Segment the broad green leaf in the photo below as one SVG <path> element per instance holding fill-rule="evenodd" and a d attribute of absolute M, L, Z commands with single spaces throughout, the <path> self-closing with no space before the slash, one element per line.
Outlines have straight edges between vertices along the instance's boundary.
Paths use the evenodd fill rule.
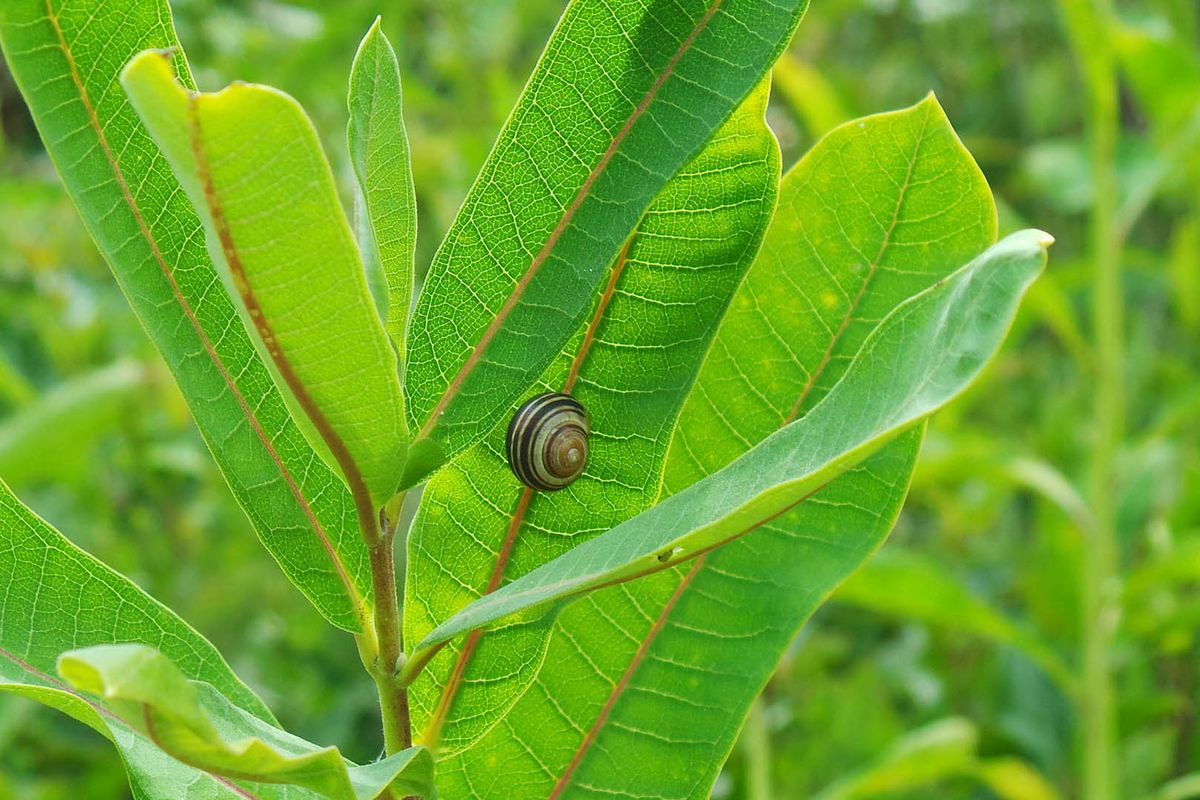
<path fill-rule="evenodd" d="M 674 444 L 665 488 L 672 493 L 724 465 L 769 434 L 813 408 L 840 378 L 870 332 L 901 302 L 932 286 L 994 243 L 997 227 L 995 206 L 983 176 L 959 140 L 933 95 L 910 108 L 849 122 L 830 133 L 786 175 L 781 189 L 780 204 L 760 257 L 737 296 L 685 411 Z"/>
<path fill-rule="evenodd" d="M 733 462 L 628 521 L 473 603 L 427 636 L 416 648 L 414 660 L 426 649 L 461 634 L 591 590 L 640 577 L 703 554 L 783 514 L 951 401 L 974 380 L 997 351 L 1013 320 L 1023 294 L 1044 267 L 1050 236 L 1030 229 L 1009 237 L 951 276 L 897 307 L 871 334 L 840 381 L 808 414 L 772 435 Z"/>
<path fill-rule="evenodd" d="M 380 287 L 371 287 L 378 306 L 381 298 L 386 329 L 398 357 L 404 357 L 406 330 L 411 303 L 417 224 L 417 209 L 407 136 L 404 124 L 400 71 L 394 51 L 377 18 L 360 44 L 351 69 L 348 103 L 350 118 L 348 129 L 349 150 L 357 183 L 357 225 L 358 239 L 368 277 L 374 276 Z"/>
<path fill-rule="evenodd" d="M 881 614 L 919 620 L 958 631 L 970 633 L 1018 649 L 1037 664 L 1069 694 L 1073 693 L 1076 682 L 1072 672 L 1054 652 L 1034 634 L 1020 627 L 969 590 L 934 562 L 904 551 L 888 550 L 862 567 L 839 588 L 833 599 L 837 602 L 869 609 Z"/>
<path fill-rule="evenodd" d="M 575 0 L 568 7 L 530 81 L 433 262 L 412 317 L 406 378 L 412 429 L 441 453 L 430 456 L 425 468 L 452 457 L 488 433 L 543 372 L 584 319 L 611 262 L 659 191 L 701 148 L 761 79 L 789 40 L 807 5 L 807 0 L 786 0 L 765 4 L 756 0 Z"/>
<path fill-rule="evenodd" d="M 884 539 L 899 512 L 920 439 L 915 430 L 773 523 L 688 565 L 593 593 L 564 609 L 554 620 L 531 682 L 504 718 L 463 754 L 439 758 L 440 783 L 470 797 L 510 797 L 513 789 L 480 778 L 497 759 L 521 776 L 519 796 L 577 795 L 582 785 L 633 795 L 706 797 L 749 707 L 797 629 L 827 594 Z M 870 329 L 900 302 L 949 274 L 995 241 L 995 210 L 982 176 L 932 98 L 912 109 L 850 123 L 832 134 L 791 170 L 781 185 L 779 205 L 759 255 L 735 295 L 688 398 L 667 459 L 664 490 L 676 491 L 725 462 L 697 466 L 689 452 L 690 437 L 733 458 L 781 426 L 799 404 L 808 409 L 821 392 L 798 404 L 798 392 L 812 372 L 836 381 Z M 874 269 L 864 270 L 855 253 L 876 254 Z M 602 531 L 585 526 L 572 539 L 591 538 Z M 875 214 L 896 222 L 890 229 L 871 224 Z M 523 562 L 507 572 L 516 577 L 532 568 Z M 499 651 L 490 660 L 503 670 L 506 654 Z M 842 302 L 813 302 L 833 292 Z M 482 646 L 511 629 L 486 634 Z M 760 413 L 763 403 L 777 411 Z"/>
<path fill-rule="evenodd" d="M 132 361 L 123 360 L 77 377 L 57 386 L 0 422 L 0 476 L 13 483 L 52 479 L 66 479 L 87 462 L 98 438 L 119 429 L 119 422 L 135 405 L 135 398 L 145 391 L 149 382 L 147 368 Z"/>
<path fill-rule="evenodd" d="M 292 98 L 269 87 L 238 83 L 212 94 L 190 91 L 176 80 L 169 53 L 154 51 L 138 54 L 122 73 L 121 81 L 141 118 L 171 164 L 176 175 L 208 225 L 210 250 L 244 305 L 250 320 L 283 380 L 331 452 L 354 494 L 364 486 L 378 509 L 397 489 L 408 445 L 396 357 L 372 301 L 353 235 L 340 205 L 332 173 L 308 116 Z"/>
<path fill-rule="evenodd" d="M 265 722 L 274 722 L 270 712 L 252 692 L 236 678 L 220 655 L 200 634 L 129 581 L 80 550 L 23 505 L 0 482 L 0 547 L 6 555 L 0 561 L 0 592 L 5 598 L 0 619 L 0 691 L 22 695 L 54 707 L 101 731 L 117 744 L 130 770 L 131 784 L 150 798 L 177 798 L 178 787 L 197 780 L 217 788 L 220 784 L 165 757 L 158 749 L 126 728 L 114 728 L 102 711 L 54 678 L 58 655 L 74 648 L 117 642 L 136 642 L 151 646 L 168 655 L 188 679 L 205 682 L 230 702 Z M 159 785 L 157 775 L 183 776 L 183 780 Z M 214 787 L 212 797 L 235 797 L 234 793 L 219 794 Z"/>
<path fill-rule="evenodd" d="M 146 48 L 179 48 L 166 0 L 131 0 L 117 4 L 95 0 L 7 0 L 0 5 L 0 45 L 46 145 L 84 221 L 145 328 L 166 359 L 219 466 L 263 542 L 290 578 L 331 622 L 349 631 L 359 630 L 371 599 L 367 551 L 357 529 L 351 495 L 306 441 L 242 324 L 206 251 L 203 227 L 167 164 L 117 84 L 118 73 L 131 57 Z M 185 60 L 177 49 L 172 63 L 183 84 L 193 85 Z"/>
<path fill-rule="evenodd" d="M 181 762 L 209 773 L 245 781 L 306 787 L 331 800 L 372 800 L 389 784 L 397 793 L 427 795 L 431 788 L 433 765 L 427 750 L 411 748 L 395 754 L 363 771 L 344 760 L 336 748 L 311 745 L 244 714 L 205 684 L 191 683 L 171 660 L 152 647 L 138 644 L 100 645 L 68 652 L 58 659 L 59 673 L 72 688 L 99 697 L 105 708 Z"/>
<path fill-rule="evenodd" d="M 567 346 L 529 392 L 570 389 L 589 411 L 592 432 L 590 461 L 584 475 L 567 489 L 553 494 L 525 491 L 512 475 L 504 458 L 504 425 L 430 480 L 410 537 L 406 594 L 406 638 L 414 642 L 507 576 L 523 574 L 649 506 L 656 497 L 673 424 L 706 351 L 717 322 L 754 257 L 774 207 L 780 171 L 779 149 L 765 121 L 768 86 L 758 87 L 698 156 L 665 186 L 609 272 L 604 290 L 594 298 L 589 320 L 575 331 Z M 544 629 L 532 626 L 495 632 L 475 642 L 447 649 L 410 689 L 415 723 L 428 741 L 441 739 L 444 758 L 462 751 L 496 724 L 532 681 L 547 642 Z M 440 788 L 449 797 L 466 791 L 453 775 L 461 769 L 456 759 L 440 771 L 452 775 Z M 487 769 L 468 752 L 462 770 Z"/>

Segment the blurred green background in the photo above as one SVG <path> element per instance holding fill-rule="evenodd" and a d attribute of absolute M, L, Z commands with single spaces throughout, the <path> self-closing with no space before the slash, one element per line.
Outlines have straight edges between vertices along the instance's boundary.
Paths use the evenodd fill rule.
<path fill-rule="evenodd" d="M 1058 3 L 1037 0 L 816 0 L 777 73 L 771 118 L 789 165 L 831 126 L 852 117 L 909 105 L 933 89 L 993 185 L 1006 229 L 1031 223 L 1057 236 L 1050 272 L 1037 287 L 999 362 L 969 396 L 933 420 L 909 504 L 884 554 L 827 605 L 797 638 L 716 786 L 716 798 L 1044 798 L 1080 796 L 1080 719 L 1071 695 L 1082 650 L 1081 571 L 1092 519 L 1083 500 L 1093 444 L 1098 352 L 1092 314 L 1095 249 L 1088 232 L 1099 173 L 1088 144 L 1088 94 Z M 164 366 L 142 332 L 65 196 L 10 77 L 0 64 L 0 475 L 31 505 L 86 549 L 128 575 L 201 629 L 296 733 L 369 760 L 379 748 L 374 695 L 348 636 L 330 629 L 278 572 L 226 490 Z M 1105 588 L 1121 611 L 1111 615 L 1121 797 L 1171 800 L 1200 796 L 1200 750 L 1196 705 L 1200 684 L 1200 285 L 1200 7 L 1196 0 L 1145 0 L 1121 5 L 1111 40 L 1122 69 L 1114 188 L 1107 188 L 1121 243 L 1124 363 L 1118 365 L 1128 411 L 1115 463 L 1118 578 Z M 312 2 L 180 0 L 171 4 L 200 85 L 211 89 L 237 78 L 283 87 L 307 106 L 345 180 L 345 84 L 350 58 L 373 17 L 381 13 L 401 59 L 421 218 L 419 265 L 427 264 L 561 11 L 562 0 L 431 0 Z M 71 721 L 4 696 L 0 700 L 0 798 L 116 798 L 129 796 L 118 759 L 103 739 Z"/>

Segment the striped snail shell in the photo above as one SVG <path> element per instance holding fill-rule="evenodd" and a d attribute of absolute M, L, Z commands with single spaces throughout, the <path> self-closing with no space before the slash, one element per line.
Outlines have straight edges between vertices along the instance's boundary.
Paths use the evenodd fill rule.
<path fill-rule="evenodd" d="M 541 491 L 555 491 L 568 486 L 582 474 L 588 459 L 589 418 L 582 405 L 570 395 L 561 393 L 546 393 L 530 399 L 519 408 L 509 425 L 506 437 L 506 452 L 509 465 L 516 477 L 528 487 Z"/>

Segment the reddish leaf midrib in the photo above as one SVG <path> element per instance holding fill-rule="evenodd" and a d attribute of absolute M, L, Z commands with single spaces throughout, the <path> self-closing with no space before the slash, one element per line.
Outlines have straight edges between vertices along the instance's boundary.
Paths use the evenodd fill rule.
<path fill-rule="evenodd" d="M 604 171 L 637 121 L 647 109 L 686 53 L 719 9 L 724 0 L 713 0 L 704 15 L 684 40 L 615 136 L 562 215 L 546 242 L 537 254 L 450 383 L 417 434 L 417 440 L 428 437 L 442 414 L 459 391 L 466 380 L 540 268 L 544 264 L 599 177 Z"/>
<path fill-rule="evenodd" d="M 848 307 L 817 367 L 811 373 L 789 414 L 784 418 L 781 427 L 795 420 L 798 416 L 816 383 L 831 361 L 833 354 L 849 326 L 855 313 L 860 305 L 891 244 L 892 237 L 899 222 L 899 216 L 912 181 L 912 176 L 920 150 L 928 130 L 928 114 L 926 114 L 921 131 L 916 140 L 903 183 L 899 187 L 891 221 L 883 236 L 875 257 L 869 265 L 858 291 Z"/>
<path fill-rule="evenodd" d="M 428 747 L 436 747 L 442 727 L 448 717 L 470 662 L 486 630 L 476 629 L 470 633 L 462 649 L 456 657 L 448 680 L 439 698 L 437 706 L 421 737 L 422 743 Z M 563 393 L 570 393 L 575 386 L 625 267 L 636 234 L 626 242 L 613 265 L 609 279 L 570 367 L 562 389 Z M 495 591 L 503 581 L 510 557 L 534 494 L 531 488 L 525 486 L 511 518 L 494 566 L 482 595 L 487 595 Z"/>
<path fill-rule="evenodd" d="M 68 43 L 51 0 L 44 0 L 47 18 L 53 29 L 81 101 L 105 158 L 119 187 L 124 201 L 133 215 L 140 231 L 190 325 L 201 342 L 206 353 L 234 398 L 251 427 L 267 452 L 328 556 L 346 592 L 361 626 L 366 630 L 369 617 L 365 603 L 325 530 L 268 436 L 202 327 L 194 310 L 182 291 L 135 199 L 119 166 L 85 87 L 72 51 Z"/>

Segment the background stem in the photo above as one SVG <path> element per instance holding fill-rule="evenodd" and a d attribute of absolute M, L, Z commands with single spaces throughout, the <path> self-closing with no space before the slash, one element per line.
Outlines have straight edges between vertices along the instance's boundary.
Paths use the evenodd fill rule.
<path fill-rule="evenodd" d="M 1060 0 L 1067 28 L 1086 82 L 1094 201 L 1092 210 L 1090 241 L 1094 266 L 1093 295 L 1093 339 L 1097 359 L 1093 410 L 1094 443 L 1088 484 L 1094 524 L 1083 550 L 1082 594 L 1083 608 L 1083 663 L 1082 728 L 1083 796 L 1093 800 L 1110 800 L 1118 795 L 1120 775 L 1117 750 L 1117 723 L 1114 705 L 1112 652 L 1119 612 L 1116 513 L 1116 459 L 1124 428 L 1123 363 L 1123 303 L 1121 277 L 1121 237 L 1116 224 L 1118 192 L 1116 169 L 1116 154 L 1119 126 L 1119 103 L 1115 59 L 1110 38 L 1111 0 Z"/>
<path fill-rule="evenodd" d="M 770 736 L 764 713 L 763 698 L 761 695 L 753 704 L 741 735 L 741 740 L 745 762 L 746 800 L 772 800 L 773 796 L 771 781 L 771 755 Z"/>

